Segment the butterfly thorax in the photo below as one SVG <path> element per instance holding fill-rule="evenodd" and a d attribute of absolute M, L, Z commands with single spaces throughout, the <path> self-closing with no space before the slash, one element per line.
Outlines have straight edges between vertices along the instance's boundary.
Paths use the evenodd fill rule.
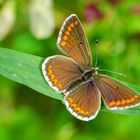
<path fill-rule="evenodd" d="M 79 86 L 84 83 L 89 82 L 87 81 L 92 81 L 94 77 L 97 73 L 96 69 L 95 68 L 91 68 L 91 69 L 83 71 L 82 75 L 78 78 L 72 81 L 66 90 L 66 92 L 69 92 L 67 93 L 71 92 Z"/>
<path fill-rule="evenodd" d="M 97 72 L 95 68 L 91 68 L 90 70 L 85 70 L 87 71 L 83 72 L 81 79 L 86 82 L 87 81 L 93 78 L 93 77 Z"/>

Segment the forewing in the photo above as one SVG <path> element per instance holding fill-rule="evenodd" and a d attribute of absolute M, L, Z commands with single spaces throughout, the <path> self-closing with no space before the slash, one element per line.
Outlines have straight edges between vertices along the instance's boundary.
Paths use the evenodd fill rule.
<path fill-rule="evenodd" d="M 85 83 L 81 85 L 73 91 L 64 97 L 64 102 L 67 108 L 70 112 L 73 115 L 77 118 L 84 121 L 88 121 L 95 118 L 98 112 L 99 112 L 101 101 L 101 96 L 100 92 L 93 82 L 92 81 Z"/>
<path fill-rule="evenodd" d="M 94 81 L 98 87 L 100 91 L 106 106 L 110 109 L 113 110 L 122 109 L 131 108 L 139 105 L 140 103 L 140 95 L 135 91 L 129 88 L 123 84 L 112 78 L 104 75 L 98 75 L 95 79 L 95 81 Z"/>
<path fill-rule="evenodd" d="M 42 67 L 43 74 L 46 80 L 51 87 L 56 91 L 61 91 L 61 92 L 65 90 L 70 83 L 81 75 L 82 71 L 80 67 L 70 58 L 64 56 L 58 55 L 54 55 L 56 56 L 49 57 L 43 62 Z"/>
<path fill-rule="evenodd" d="M 57 46 L 62 50 L 68 55 L 76 61 L 81 67 L 86 69 L 92 66 L 92 58 L 91 53 L 87 39 L 84 32 L 81 24 L 78 18 L 75 14 L 73 14 L 67 18 L 64 22 L 59 33 L 59 34 L 57 42 Z"/>

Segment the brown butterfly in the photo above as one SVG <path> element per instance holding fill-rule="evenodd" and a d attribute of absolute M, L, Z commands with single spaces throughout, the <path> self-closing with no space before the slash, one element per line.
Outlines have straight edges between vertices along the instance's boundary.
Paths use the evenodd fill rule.
<path fill-rule="evenodd" d="M 84 121 L 88 121 L 95 118 L 98 113 L 100 109 L 101 103 L 101 96 L 105 104 L 108 109 L 113 110 L 124 109 L 134 107 L 140 104 L 140 96 L 133 90 L 129 88 L 121 83 L 110 77 L 105 75 L 98 74 L 98 69 L 92 66 L 92 57 L 88 42 L 84 32 L 81 24 L 78 18 L 74 13 L 65 20 L 63 24 L 59 33 L 57 44 L 60 50 L 67 54 L 69 57 L 58 55 L 53 56 L 49 57 L 43 62 L 42 67 L 43 74 L 46 80 L 51 87 L 56 91 L 64 94 L 64 102 L 67 108 L 70 112 L 73 115 L 77 118 Z"/>

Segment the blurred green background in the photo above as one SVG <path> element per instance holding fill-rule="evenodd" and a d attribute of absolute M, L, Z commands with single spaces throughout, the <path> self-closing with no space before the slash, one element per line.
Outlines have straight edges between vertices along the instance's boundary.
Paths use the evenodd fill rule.
<path fill-rule="evenodd" d="M 45 58 L 45 57 L 57 54 L 62 54 L 56 46 L 56 42 L 59 30 L 65 18 L 73 13 L 77 14 L 81 21 L 88 37 L 93 57 L 93 63 L 95 60 L 95 39 L 99 40 L 99 56 L 98 67 L 108 69 L 113 71 L 122 72 L 128 76 L 124 78 L 116 75 L 109 74 L 121 80 L 130 82 L 140 86 L 140 15 L 140 0 L 97 0 L 93 1 L 87 0 L 72 0 L 68 1 L 62 0 L 14 0 L 0 0 L 0 47 L 9 48 L 15 50 L 40 56 Z M 40 94 L 27 87 L 14 82 L 0 76 L 0 140 L 48 140 L 94 140 L 100 139 L 109 140 L 140 140 L 140 135 L 139 131 L 140 123 L 140 116 L 133 115 L 124 115 L 104 112 L 100 111 L 98 115 L 94 120 L 87 122 L 83 122 L 75 118 L 68 112 L 63 104 L 59 101 Z"/>

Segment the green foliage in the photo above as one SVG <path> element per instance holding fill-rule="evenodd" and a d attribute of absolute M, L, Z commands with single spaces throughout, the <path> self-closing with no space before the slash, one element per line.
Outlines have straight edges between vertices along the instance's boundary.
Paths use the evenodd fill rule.
<path fill-rule="evenodd" d="M 11 50 L 2 48 L 0 48 L 0 74 L 1 74 L 6 77 L 17 82 L 25 85 L 41 93 L 54 98 L 58 99 L 62 99 L 62 96 L 59 94 L 55 94 L 55 92 L 50 89 L 50 88 L 44 80 L 41 70 L 41 65 L 43 61 L 43 58 L 27 54 Z"/>

